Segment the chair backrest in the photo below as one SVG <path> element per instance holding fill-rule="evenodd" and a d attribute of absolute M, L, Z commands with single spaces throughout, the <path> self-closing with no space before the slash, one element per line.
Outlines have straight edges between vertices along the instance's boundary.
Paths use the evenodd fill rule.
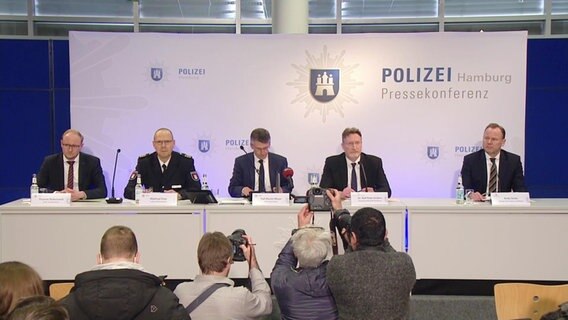
<path fill-rule="evenodd" d="M 60 300 L 67 296 L 72 288 L 73 288 L 74 284 L 73 282 L 64 282 L 62 283 L 52 283 L 49 287 L 49 291 L 50 297 L 52 297 L 55 301 Z"/>
<path fill-rule="evenodd" d="M 494 290 L 496 309 L 498 320 L 528 319 L 535 320 L 540 320 L 541 316 L 549 312 L 556 310 L 561 303 L 568 301 L 568 284 L 562 285 L 541 285 L 525 283 L 503 283 L 494 285 Z"/>

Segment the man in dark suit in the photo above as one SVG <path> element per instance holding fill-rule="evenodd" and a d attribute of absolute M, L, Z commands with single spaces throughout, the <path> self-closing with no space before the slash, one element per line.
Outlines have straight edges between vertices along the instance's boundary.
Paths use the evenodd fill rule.
<path fill-rule="evenodd" d="M 506 133 L 504 128 L 498 124 L 494 123 L 490 123 L 485 129 L 483 137 L 483 149 L 465 156 L 461 172 L 463 184 L 465 189 L 472 189 L 475 191 L 472 197 L 476 201 L 481 201 L 492 192 L 528 192 L 524 180 L 523 170 L 520 158 L 518 155 L 502 150 L 502 147 L 506 141 L 505 137 Z"/>
<path fill-rule="evenodd" d="M 135 187 L 138 174 L 141 175 L 141 180 L 142 184 L 146 189 L 150 189 L 154 192 L 177 192 L 179 200 L 188 199 L 190 191 L 196 191 L 201 190 L 201 185 L 199 177 L 194 166 L 194 161 L 191 156 L 173 151 L 175 143 L 171 130 L 164 128 L 160 128 L 155 132 L 153 140 L 154 152 L 139 157 L 135 172 L 133 172 L 127 185 L 124 191 L 124 197 L 130 199 L 135 199 Z"/>
<path fill-rule="evenodd" d="M 57 154 L 47 156 L 42 163 L 38 176 L 38 186 L 52 191 L 70 193 L 72 201 L 87 199 L 105 198 L 107 194 L 107 189 L 99 158 L 81 152 L 83 145 L 83 136 L 78 130 L 70 129 L 64 132 L 61 141 L 62 152 Z"/>
<path fill-rule="evenodd" d="M 381 158 L 375 156 L 362 153 L 362 135 L 359 129 L 355 128 L 346 128 L 342 134 L 342 147 L 344 152 L 338 155 L 331 156 L 326 159 L 320 184 L 321 188 L 333 188 L 341 191 L 343 198 L 349 198 L 351 193 L 356 191 L 379 192 L 387 192 L 389 197 L 391 196 L 391 189 L 383 169 Z"/>
<path fill-rule="evenodd" d="M 271 192 L 280 191 L 277 187 L 278 176 L 280 176 L 280 182 L 281 192 L 287 193 L 292 191 L 293 187 L 290 180 L 286 178 L 282 175 L 283 170 L 288 167 L 287 160 L 285 157 L 269 152 L 271 141 L 270 133 L 266 129 L 258 128 L 252 131 L 250 137 L 250 145 L 254 153 L 248 153 L 236 158 L 234 164 L 233 173 L 229 183 L 228 192 L 233 197 L 248 197 L 251 192 Z"/>

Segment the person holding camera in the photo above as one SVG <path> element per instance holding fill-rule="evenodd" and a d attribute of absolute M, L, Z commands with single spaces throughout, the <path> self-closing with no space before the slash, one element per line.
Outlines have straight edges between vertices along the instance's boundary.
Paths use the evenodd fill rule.
<path fill-rule="evenodd" d="M 337 319 L 338 315 L 336 305 L 326 280 L 327 258 L 331 252 L 331 235 L 322 228 L 311 225 L 314 214 L 306 205 L 297 213 L 298 229 L 292 230 L 292 236 L 280 253 L 271 275 L 271 285 L 278 302 L 281 312 L 281 319 L 286 320 L 298 319 L 311 320 L 319 319 L 326 320 Z"/>
<path fill-rule="evenodd" d="M 331 258 L 327 270 L 327 281 L 336 302 L 339 314 L 339 319 L 407 319 L 409 314 L 410 293 L 416 281 L 416 272 L 411 257 L 405 253 L 395 251 L 388 241 L 385 218 L 379 210 L 369 207 L 361 208 L 349 219 L 350 215 L 347 210 L 342 209 L 341 194 L 335 190 L 327 190 L 327 195 L 331 199 L 337 226 L 343 238 L 350 245 L 344 255 L 337 255 Z"/>
<path fill-rule="evenodd" d="M 193 282 L 187 282 L 179 284 L 174 291 L 193 320 L 206 319 L 252 319 L 272 313 L 271 291 L 259 267 L 251 237 L 243 234 L 242 236 L 246 241 L 241 241 L 240 248 L 249 264 L 249 275 L 251 283 L 251 291 L 244 287 L 234 287 L 234 283 L 228 276 L 233 260 L 233 246 L 230 239 L 219 232 L 207 232 L 200 240 L 197 251 L 199 266 L 202 274 L 196 276 Z"/>

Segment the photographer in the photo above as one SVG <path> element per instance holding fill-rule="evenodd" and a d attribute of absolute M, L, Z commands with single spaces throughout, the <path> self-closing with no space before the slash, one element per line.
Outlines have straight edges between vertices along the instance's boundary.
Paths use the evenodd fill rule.
<path fill-rule="evenodd" d="M 249 264 L 249 275 L 251 282 L 252 292 L 244 287 L 234 287 L 234 283 L 228 276 L 233 260 L 233 247 L 230 240 L 220 232 L 207 232 L 201 239 L 198 245 L 198 261 L 202 274 L 196 276 L 193 282 L 179 283 L 174 292 L 179 298 L 184 307 L 192 309 L 188 311 L 193 320 L 206 319 L 251 319 L 270 314 L 272 310 L 272 302 L 270 289 L 258 265 L 252 240 L 250 236 L 244 235 L 245 243 L 239 246 Z M 207 291 L 209 295 L 203 293 Z"/>
<path fill-rule="evenodd" d="M 314 215 L 305 205 L 298 213 L 298 229 L 294 230 L 292 236 L 279 255 L 271 275 L 271 284 L 281 310 L 281 319 L 285 320 L 300 319 L 304 320 L 317 319 L 328 320 L 337 319 L 338 314 L 333 297 L 326 281 L 326 271 L 328 262 L 326 259 L 331 252 L 331 239 L 330 234 L 320 227 L 316 227 L 310 224 Z"/>
<path fill-rule="evenodd" d="M 367 207 L 357 210 L 350 220 L 347 218 L 350 212 L 342 209 L 341 200 L 341 193 L 336 190 L 327 190 L 327 195 L 331 199 L 335 217 L 343 238 L 348 242 L 350 248 L 344 255 L 334 256 L 329 262 L 327 272 L 327 280 L 337 305 L 340 319 L 404 319 L 408 319 L 410 294 L 416 280 L 416 272 L 412 261 L 409 255 L 394 250 L 388 241 L 385 218 L 379 210 Z"/>

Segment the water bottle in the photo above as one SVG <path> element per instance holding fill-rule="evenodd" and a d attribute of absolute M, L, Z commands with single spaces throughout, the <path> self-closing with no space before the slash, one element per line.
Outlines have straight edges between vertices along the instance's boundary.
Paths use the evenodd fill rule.
<path fill-rule="evenodd" d="M 36 174 L 33 174 L 32 178 L 32 182 L 30 188 L 30 199 L 34 193 L 35 194 L 39 193 L 39 188 L 37 182 L 37 178 Z"/>
<path fill-rule="evenodd" d="M 465 201 L 464 196 L 464 188 L 462 183 L 462 179 L 461 174 L 458 178 L 458 180 L 456 190 L 456 195 L 455 193 L 456 199 L 456 204 L 464 204 Z"/>
<path fill-rule="evenodd" d="M 202 176 L 201 183 L 202 181 L 201 189 L 204 190 L 209 190 L 209 187 L 207 181 L 207 174 L 203 174 Z"/>
<path fill-rule="evenodd" d="M 135 199 L 136 203 L 139 203 L 141 196 L 143 192 L 143 187 L 141 181 L 141 174 L 137 174 L 137 178 L 135 188 Z"/>

